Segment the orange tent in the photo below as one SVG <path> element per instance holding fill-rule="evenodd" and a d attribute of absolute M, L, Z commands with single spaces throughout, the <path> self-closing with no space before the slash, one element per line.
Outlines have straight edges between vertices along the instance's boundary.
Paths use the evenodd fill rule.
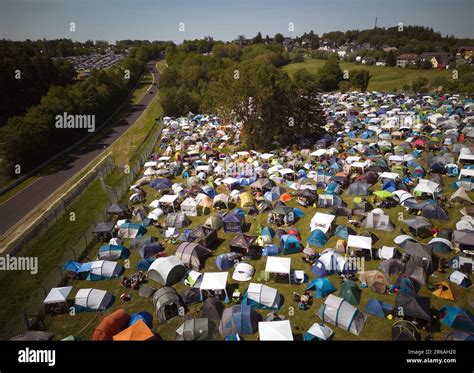
<path fill-rule="evenodd" d="M 154 334 L 146 324 L 142 320 L 138 320 L 138 321 L 126 329 L 117 334 L 113 336 L 113 341 L 143 341 L 150 340 L 154 338 Z"/>
<path fill-rule="evenodd" d="M 441 282 L 434 285 L 438 287 L 435 291 L 432 292 L 433 296 L 434 295 L 440 298 L 449 300 L 454 301 L 454 295 L 448 283 L 446 282 Z"/>
<path fill-rule="evenodd" d="M 130 315 L 126 311 L 122 309 L 118 309 L 118 310 L 104 317 L 94 331 L 92 336 L 92 340 L 112 340 L 113 336 L 121 331 L 127 326 L 130 321 Z"/>
<path fill-rule="evenodd" d="M 292 199 L 291 195 L 287 193 L 284 193 L 280 195 L 280 201 L 282 202 L 286 202 L 291 200 Z"/>

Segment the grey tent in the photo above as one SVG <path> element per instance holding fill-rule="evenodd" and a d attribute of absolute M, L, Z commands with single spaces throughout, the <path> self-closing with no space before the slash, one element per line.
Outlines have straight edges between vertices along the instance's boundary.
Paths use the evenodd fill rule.
<path fill-rule="evenodd" d="M 215 326 L 212 321 L 207 318 L 201 318 L 197 319 L 193 319 L 185 320 L 181 326 L 176 330 L 176 341 L 196 341 L 207 340 L 211 339 L 215 333 Z"/>
<path fill-rule="evenodd" d="M 196 243 L 190 242 L 182 242 L 178 247 L 175 252 L 175 256 L 180 259 L 187 268 L 190 268 L 196 271 L 200 270 L 202 265 L 201 261 L 203 258 L 211 253 L 211 251 L 205 247 Z"/>
<path fill-rule="evenodd" d="M 466 192 L 466 190 L 461 186 L 453 193 L 449 200 L 450 201 L 458 201 L 463 202 L 474 203 L 471 199 Z"/>
<path fill-rule="evenodd" d="M 371 186 L 370 184 L 359 182 L 355 182 L 351 184 L 350 184 L 348 188 L 347 189 L 347 193 L 348 195 L 357 196 L 367 196 L 369 193 L 369 189 Z"/>
<path fill-rule="evenodd" d="M 128 210 L 128 206 L 125 204 L 112 204 L 106 212 L 111 215 L 118 215 L 120 216 L 126 214 Z"/>
<path fill-rule="evenodd" d="M 316 314 L 320 317 L 322 321 L 330 323 L 344 330 L 356 335 L 359 335 L 364 326 L 366 320 L 366 316 L 356 308 L 343 299 L 334 295 L 330 294 Z"/>
<path fill-rule="evenodd" d="M 207 247 L 211 247 L 218 241 L 217 230 L 213 228 L 209 228 L 204 226 L 200 226 L 191 232 L 188 237 L 188 241 L 197 243 Z"/>
<path fill-rule="evenodd" d="M 343 201 L 342 200 L 339 196 L 331 194 L 322 194 L 318 195 L 318 200 L 317 204 L 318 208 L 328 208 L 341 206 L 343 205 Z"/>
<path fill-rule="evenodd" d="M 102 222 L 97 224 L 93 231 L 93 232 L 96 236 L 98 240 L 103 241 L 108 241 L 113 235 L 113 231 L 115 226 L 115 222 Z"/>
<path fill-rule="evenodd" d="M 261 315 L 251 306 L 242 304 L 240 305 L 235 305 L 224 310 L 221 321 L 219 326 L 219 330 L 222 336 L 225 337 L 234 334 L 246 335 L 253 334 L 258 330 L 258 322 L 262 320 Z"/>
<path fill-rule="evenodd" d="M 426 258 L 414 257 L 413 255 L 406 264 L 404 269 L 402 273 L 403 276 L 408 277 L 416 281 L 418 284 L 426 286 L 427 284 L 430 271 L 431 261 L 429 262 L 426 261 Z"/>
<path fill-rule="evenodd" d="M 153 302 L 157 317 L 159 323 L 163 323 L 174 318 L 179 316 L 184 315 L 184 308 L 181 299 L 175 289 L 171 287 L 163 287 L 155 292 L 153 298 Z"/>
<path fill-rule="evenodd" d="M 369 229 L 375 229 L 389 232 L 394 230 L 394 225 L 390 221 L 390 219 L 388 215 L 371 212 L 367 214 L 367 216 L 361 223 L 361 227 Z"/>
<path fill-rule="evenodd" d="M 155 237 L 149 236 L 140 236 L 142 237 L 137 237 L 131 240 L 129 246 L 130 249 L 137 249 L 145 245 L 151 244 L 155 242 L 157 242 L 157 240 Z"/>
<path fill-rule="evenodd" d="M 449 216 L 448 215 L 444 209 L 436 203 L 426 203 L 421 209 L 421 213 L 423 217 L 428 219 L 445 220 L 449 220 Z"/>
<path fill-rule="evenodd" d="M 354 209 L 355 211 L 368 212 L 374 209 L 374 207 L 368 201 L 364 199 L 359 203 L 354 206 Z"/>
<path fill-rule="evenodd" d="M 250 185 L 251 188 L 258 190 L 263 193 L 267 192 L 265 191 L 270 191 L 273 186 L 273 182 L 270 179 L 266 178 L 260 178 Z"/>
<path fill-rule="evenodd" d="M 182 296 L 182 300 L 185 306 L 187 306 L 201 302 L 201 294 L 199 289 L 197 288 L 190 288 L 185 291 Z"/>
<path fill-rule="evenodd" d="M 415 230 L 416 234 L 418 234 L 419 229 L 430 228 L 432 227 L 432 223 L 427 219 L 422 217 L 416 217 L 410 219 L 404 220 L 401 222 L 407 225 L 414 230 Z"/>
<path fill-rule="evenodd" d="M 182 212 L 178 212 L 176 213 L 171 213 L 166 216 L 166 221 L 165 219 L 166 225 L 167 227 L 180 228 L 182 228 L 191 224 L 191 222 L 187 215 Z"/>
<path fill-rule="evenodd" d="M 178 258 L 174 256 L 170 256 L 168 257 L 161 257 L 156 259 L 150 266 L 147 274 L 148 278 L 153 280 L 159 283 L 164 286 L 169 286 L 177 283 L 182 279 L 186 272 L 186 268 L 182 262 Z"/>
<path fill-rule="evenodd" d="M 407 241 L 405 245 L 404 246 L 404 251 L 412 256 L 414 256 L 431 259 L 432 257 L 432 249 L 430 245 L 424 244 L 419 243 L 411 241 Z"/>
<path fill-rule="evenodd" d="M 390 276 L 402 273 L 404 269 L 404 265 L 400 260 L 391 258 L 393 259 L 388 259 L 381 262 L 378 267 L 386 276 Z"/>
<path fill-rule="evenodd" d="M 138 206 L 133 209 L 132 215 L 136 220 L 141 221 L 145 220 L 147 218 L 148 212 L 146 207 L 142 206 Z"/>
<path fill-rule="evenodd" d="M 453 233 L 453 242 L 461 246 L 461 249 L 470 249 L 474 248 L 474 232 L 467 232 L 456 230 Z"/>
<path fill-rule="evenodd" d="M 224 306 L 222 302 L 216 297 L 208 297 L 210 298 L 206 298 L 203 304 L 201 311 L 201 318 L 209 318 L 207 319 L 218 321 L 216 320 L 221 320 L 223 311 L 224 311 Z"/>
<path fill-rule="evenodd" d="M 412 320 L 423 323 L 431 324 L 431 306 L 429 297 L 415 296 L 400 292 L 398 292 L 396 296 L 396 300 L 395 313 L 402 318 Z"/>
<path fill-rule="evenodd" d="M 220 217 L 216 216 L 210 216 L 206 221 L 204 224 L 204 227 L 211 228 L 217 230 L 219 230 L 223 225 L 222 220 Z"/>

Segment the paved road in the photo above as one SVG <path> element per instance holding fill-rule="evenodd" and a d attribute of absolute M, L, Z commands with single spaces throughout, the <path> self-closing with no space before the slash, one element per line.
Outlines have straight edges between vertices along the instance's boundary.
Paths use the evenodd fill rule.
<path fill-rule="evenodd" d="M 72 156 L 70 160 L 49 173 L 41 177 L 11 198 L 0 205 L 0 237 L 15 225 L 36 207 L 59 188 L 68 180 L 73 177 L 96 157 L 108 146 L 118 139 L 139 117 L 149 105 L 157 92 L 157 85 L 152 85 L 139 102 L 134 105 L 127 116 L 121 120 L 112 128 L 103 135 L 98 142 L 87 146 L 79 152 L 72 153 Z M 154 83 L 158 82 L 159 74 L 155 66 L 157 61 L 151 61 L 149 65 L 154 78 Z"/>

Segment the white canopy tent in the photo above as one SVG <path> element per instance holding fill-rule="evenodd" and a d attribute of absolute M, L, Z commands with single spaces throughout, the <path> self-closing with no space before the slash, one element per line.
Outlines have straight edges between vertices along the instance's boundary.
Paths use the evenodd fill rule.
<path fill-rule="evenodd" d="M 417 193 L 422 193 L 429 194 L 433 196 L 434 196 L 434 194 L 440 190 L 440 186 L 439 184 L 427 179 L 420 179 L 418 185 L 414 188 L 414 192 Z"/>
<path fill-rule="evenodd" d="M 291 258 L 282 258 L 269 256 L 266 263 L 265 272 L 270 273 L 283 274 L 288 275 L 289 281 L 291 282 L 290 273 L 291 275 Z"/>
<path fill-rule="evenodd" d="M 67 287 L 62 287 L 52 288 L 46 298 L 44 299 L 43 304 L 65 303 L 67 302 L 67 298 L 70 293 L 71 292 L 73 287 L 71 286 L 65 286 Z"/>
<path fill-rule="evenodd" d="M 227 293 L 226 288 L 227 284 L 228 272 L 206 272 L 203 276 L 200 288 L 201 296 L 202 298 L 202 292 L 205 291 L 224 292 L 227 298 Z"/>
<path fill-rule="evenodd" d="M 348 238 L 347 247 L 348 251 L 349 249 L 364 250 L 368 250 L 372 258 L 372 237 L 361 236 L 353 235 L 349 235 Z"/>
<path fill-rule="evenodd" d="M 259 338 L 260 341 L 293 341 L 293 333 L 292 335 L 291 325 L 289 320 L 280 320 L 282 321 L 258 322 Z"/>
<path fill-rule="evenodd" d="M 383 172 L 379 175 L 379 179 L 383 179 L 396 180 L 400 179 L 400 175 L 398 173 L 390 172 Z"/>
<path fill-rule="evenodd" d="M 318 229 L 322 231 L 323 233 L 327 234 L 328 231 L 330 231 L 332 224 L 336 218 L 336 216 L 335 215 L 327 214 L 319 212 L 316 212 L 312 219 L 311 218 L 310 227 L 311 231 Z"/>

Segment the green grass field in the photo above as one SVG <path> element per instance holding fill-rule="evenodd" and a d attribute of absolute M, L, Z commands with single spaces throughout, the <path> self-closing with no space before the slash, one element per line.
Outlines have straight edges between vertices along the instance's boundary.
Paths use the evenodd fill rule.
<path fill-rule="evenodd" d="M 54 333 L 58 339 L 71 334 L 89 339 L 97 325 L 104 316 L 120 308 L 130 313 L 145 311 L 154 314 L 152 300 L 140 297 L 137 291 L 122 288 L 119 279 L 93 282 L 85 281 L 69 281 L 74 287 L 72 294 L 81 288 L 93 287 L 109 291 L 116 296 L 115 302 L 109 310 L 99 313 L 83 313 L 72 316 L 65 314 L 47 318 L 48 330 Z M 277 289 L 284 298 L 284 303 L 278 313 L 290 320 L 296 337 L 301 337 L 314 322 L 321 322 L 315 314 L 324 300 L 314 298 L 312 305 L 306 311 L 299 310 L 292 298 L 293 290 L 301 294 L 307 285 L 290 285 L 286 283 L 277 283 L 272 279 L 266 284 Z M 360 335 L 356 336 L 330 325 L 335 332 L 335 340 L 391 340 L 391 325 L 396 320 L 381 319 L 368 314 L 366 324 Z M 399 213 L 403 213 L 406 219 L 408 216 L 403 207 L 399 206 L 387 211 L 396 228 L 393 232 L 384 232 L 370 229 L 379 239 L 373 247 L 394 246 L 393 238 L 397 236 L 402 225 L 398 220 Z M 215 256 L 229 251 L 229 244 L 234 235 L 224 233 L 222 229 L 218 233 L 221 243 L 207 260 L 201 272 L 219 271 L 215 264 Z M 305 214 L 294 226 L 299 230 L 305 244 L 310 232 L 309 223 L 316 211 L 331 213 L 328 209 L 302 208 Z M 182 318 L 176 318 L 161 326 L 154 321 L 153 330 L 164 340 L 175 340 L 175 331 L 182 322 Z M 382 295 L 367 289 L 362 289 L 361 301 L 358 307 L 362 311 L 370 298 L 376 298 L 392 304 L 395 304 L 395 294 Z M 469 290 L 450 284 L 456 298 L 455 304 L 468 309 Z M 246 217 L 249 235 L 254 233 L 258 223 L 263 227 L 267 225 L 267 213 Z M 292 269 L 303 269 L 310 279 L 314 278 L 309 265 L 302 261 L 302 253 L 289 255 L 292 259 Z M 454 222 L 458 221 L 461 215 L 458 208 L 449 209 L 450 221 L 433 221 L 438 228 L 452 228 Z M 418 294 L 431 297 L 431 308 L 438 309 L 453 302 L 432 296 L 429 288 L 423 287 Z M 178 245 L 166 242 L 160 236 L 156 227 L 149 227 L 147 235 L 159 237 L 168 255 L 173 255 Z M 218 213 L 214 210 L 204 215 L 191 218 L 192 223 L 189 228 L 196 228 L 203 224 L 210 215 Z M 132 250 L 130 258 L 130 269 L 126 270 L 125 275 L 132 275 L 140 258 L 137 252 Z M 265 268 L 266 258 L 250 261 L 256 270 L 252 282 L 257 282 L 257 274 Z M 233 270 L 229 269 L 228 288 L 237 286 L 243 294 L 249 283 L 236 282 L 231 278 Z M 197 304 L 190 307 L 186 317 L 199 317 L 201 305 Z M 148 193 L 146 205 L 158 197 L 157 192 L 145 186 Z M 447 196 L 451 195 L 453 191 L 448 186 L 455 180 L 447 177 L 444 181 L 444 189 Z M 432 284 L 445 279 L 447 275 L 437 272 L 429 279 Z M 377 269 L 380 260 L 373 260 L 365 263 L 365 270 Z M 432 335 L 436 339 L 441 339 L 449 329 L 441 325 L 441 331 Z M 89 251 L 87 260 L 93 260 L 97 254 L 99 244 Z M 336 286 L 339 292 L 341 282 L 335 274 L 328 278 Z M 121 301 L 119 297 L 124 290 L 133 298 L 128 302 Z M 353 207 L 353 197 L 343 195 L 343 199 L 349 207 Z M 325 247 L 335 247 L 337 237 L 331 237 Z M 187 287 L 180 283 L 174 286 L 181 295 Z M 346 217 L 337 217 L 336 224 L 348 224 Z M 247 340 L 256 340 L 257 334 L 243 337 Z M 301 208 L 293 199 L 288 205 Z M 157 289 L 160 285 L 150 280 L 151 285 Z M 356 233 L 361 234 L 365 229 L 356 228 Z M 258 310 L 265 316 L 269 311 Z M 223 192 L 223 188 L 219 187 L 216 192 Z M 128 246 L 129 240 L 125 240 L 125 246 Z M 392 283 L 396 280 L 395 276 L 391 278 Z M 428 333 L 424 332 L 422 336 L 426 337 Z M 219 334 L 216 339 L 223 339 Z M 173 181 L 181 182 L 179 178 Z M 429 238 L 421 241 L 427 242 Z M 472 199 L 474 193 L 470 193 Z"/>
<path fill-rule="evenodd" d="M 340 62 L 341 70 L 348 70 L 350 75 L 350 70 L 364 69 L 369 71 L 372 77 L 367 90 L 372 90 L 386 92 L 390 92 L 396 90 L 400 91 L 405 84 L 410 85 L 416 78 L 423 77 L 430 79 L 440 76 L 450 77 L 451 71 L 425 70 L 411 69 L 407 68 L 387 67 L 371 65 L 364 65 L 345 62 Z M 291 76 L 299 69 L 304 68 L 310 72 L 316 74 L 318 69 L 327 61 L 319 59 L 309 59 L 300 63 L 294 63 L 287 65 L 281 68 Z"/>

